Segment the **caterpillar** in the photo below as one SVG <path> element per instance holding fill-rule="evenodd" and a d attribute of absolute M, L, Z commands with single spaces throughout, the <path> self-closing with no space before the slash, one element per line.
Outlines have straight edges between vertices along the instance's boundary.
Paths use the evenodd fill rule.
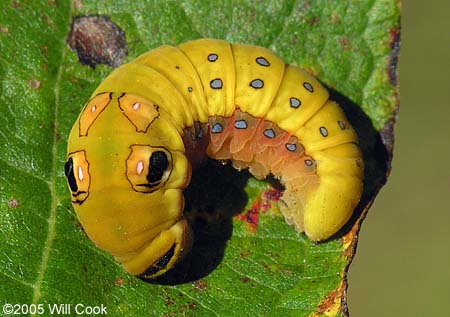
<path fill-rule="evenodd" d="M 192 172 L 205 156 L 218 160 L 229 161 L 238 169 L 248 169 L 254 177 L 261 179 L 270 174 L 279 179 L 286 189 L 281 198 L 280 208 L 288 224 L 314 241 L 324 240 L 336 233 L 350 218 L 361 197 L 364 164 L 358 144 L 357 135 L 339 106 L 329 98 L 329 93 L 315 78 L 297 66 L 287 64 L 270 50 L 257 46 L 229 43 L 223 40 L 201 39 L 184 43 L 176 47 L 165 45 L 147 52 L 129 63 L 117 68 L 100 84 L 82 110 L 70 133 L 65 171 L 73 205 L 79 220 L 88 236 L 98 247 L 110 253 L 129 273 L 146 278 L 154 278 L 168 271 L 189 251 L 192 241 L 192 230 L 183 213 L 184 203 L 183 191 L 189 183 Z"/>

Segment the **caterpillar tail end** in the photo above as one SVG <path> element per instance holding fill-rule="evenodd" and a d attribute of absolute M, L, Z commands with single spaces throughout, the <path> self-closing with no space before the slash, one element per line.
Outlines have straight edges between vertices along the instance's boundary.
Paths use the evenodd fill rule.
<path fill-rule="evenodd" d="M 355 208 L 359 202 L 362 192 L 361 180 L 356 177 L 335 176 L 331 179 L 319 179 L 302 180 L 302 182 L 290 182 L 286 183 L 286 190 L 282 197 L 281 210 L 288 224 L 293 225 L 299 233 L 305 232 L 309 239 L 318 242 L 329 238 L 340 230 L 351 217 Z"/>

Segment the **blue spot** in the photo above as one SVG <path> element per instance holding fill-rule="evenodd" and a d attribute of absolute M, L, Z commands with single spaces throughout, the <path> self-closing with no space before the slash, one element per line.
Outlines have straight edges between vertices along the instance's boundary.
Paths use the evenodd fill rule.
<path fill-rule="evenodd" d="M 222 83 L 221 79 L 215 79 L 210 82 L 210 87 L 214 89 L 221 89 L 222 87 Z"/>
<path fill-rule="evenodd" d="M 247 124 L 245 120 L 239 120 L 235 121 L 235 125 L 234 123 L 235 128 L 240 129 L 245 129 L 247 128 Z"/>
<path fill-rule="evenodd" d="M 288 143 L 285 145 L 287 150 L 292 152 L 296 151 L 297 147 L 296 144 Z"/>
<path fill-rule="evenodd" d="M 263 132 L 263 134 L 268 138 L 273 139 L 275 136 L 275 131 L 274 133 L 273 129 L 268 129 Z"/>
<path fill-rule="evenodd" d="M 301 105 L 301 101 L 298 99 L 294 97 L 291 97 L 290 100 L 290 106 L 293 108 L 297 108 Z"/>
<path fill-rule="evenodd" d="M 216 123 L 212 126 L 211 131 L 213 133 L 221 133 L 223 130 L 223 128 L 221 124 L 220 123 Z"/>
<path fill-rule="evenodd" d="M 303 85 L 305 89 L 312 93 L 313 91 L 313 85 L 312 87 L 311 83 L 307 82 L 304 82 Z"/>
<path fill-rule="evenodd" d="M 262 57 L 257 57 L 256 60 L 257 64 L 261 65 L 262 66 L 266 67 L 270 66 L 270 63 L 265 58 L 261 56 Z"/>
<path fill-rule="evenodd" d="M 218 55 L 216 54 L 209 54 L 208 57 L 208 61 L 210 62 L 214 62 L 218 59 Z"/>
<path fill-rule="evenodd" d="M 253 88 L 257 89 L 261 89 L 264 85 L 263 81 L 259 79 L 255 79 L 250 82 L 250 86 Z"/>

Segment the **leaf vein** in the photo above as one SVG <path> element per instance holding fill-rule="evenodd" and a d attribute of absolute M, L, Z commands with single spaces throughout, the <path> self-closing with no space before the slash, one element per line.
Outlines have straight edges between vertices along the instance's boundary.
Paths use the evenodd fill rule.
<path fill-rule="evenodd" d="M 51 195 L 51 204 L 50 215 L 48 221 L 48 230 L 47 239 L 44 246 L 41 263 L 36 281 L 32 298 L 32 304 L 38 304 L 41 296 L 41 287 L 44 279 L 53 242 L 55 237 L 56 213 L 59 203 L 56 192 L 57 165 L 58 161 L 57 156 L 58 144 L 58 120 L 60 104 L 60 91 L 65 58 L 66 56 L 67 48 L 65 44 L 63 44 L 60 63 L 57 74 L 54 87 L 54 100 L 55 102 L 53 115 L 55 124 L 54 125 L 52 151 L 52 172 L 48 184 Z M 69 21 L 73 14 L 73 4 L 71 1 L 68 19 Z"/>
<path fill-rule="evenodd" d="M 179 292 L 185 296 L 196 302 L 205 309 L 211 312 L 213 315 L 218 316 L 220 316 L 215 311 L 208 307 L 202 302 L 188 294 L 189 293 L 185 292 L 182 290 L 175 287 L 173 287 L 173 289 Z"/>
<path fill-rule="evenodd" d="M 0 158 L 0 162 L 1 161 L 6 165 L 11 168 L 23 173 L 26 175 L 44 182 L 48 185 L 50 185 L 50 182 L 42 177 L 32 173 L 30 171 L 12 164 L 6 160 L 2 158 Z"/>
<path fill-rule="evenodd" d="M 230 265 L 228 263 L 224 263 L 225 265 L 225 266 L 229 267 L 232 271 L 241 276 L 246 277 L 250 279 L 261 286 L 265 287 L 272 290 L 278 294 L 279 295 L 281 295 L 280 291 L 273 287 L 269 285 L 267 285 L 262 282 L 254 277 L 252 277 L 241 272 L 234 268 Z"/>
<path fill-rule="evenodd" d="M 10 279 L 23 285 L 34 289 L 35 285 L 32 284 L 21 279 L 19 279 L 11 275 L 6 273 L 7 272 L 2 272 L 1 274 Z"/>

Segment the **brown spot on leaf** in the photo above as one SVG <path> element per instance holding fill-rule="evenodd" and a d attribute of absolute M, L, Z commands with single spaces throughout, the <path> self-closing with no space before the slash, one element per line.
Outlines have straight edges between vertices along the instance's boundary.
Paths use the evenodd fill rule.
<path fill-rule="evenodd" d="M 198 289 L 198 290 L 203 291 L 207 288 L 207 285 L 205 281 L 201 279 L 198 280 L 193 282 L 193 286 Z"/>
<path fill-rule="evenodd" d="M 80 16 L 73 19 L 70 32 L 67 41 L 70 46 L 77 54 L 80 62 L 93 68 L 98 64 L 105 64 L 114 67 L 120 66 L 127 55 L 125 33 L 121 28 L 111 21 L 109 17 L 96 15 L 90 16 Z"/>
<path fill-rule="evenodd" d="M 50 25 L 52 21 L 51 20 L 49 16 L 47 15 L 42 15 L 42 18 L 43 22 L 47 24 L 48 25 Z"/>
<path fill-rule="evenodd" d="M 77 217 L 73 214 L 71 214 L 70 219 L 74 224 L 75 229 L 79 230 L 80 231 L 84 232 L 84 229 L 80 222 L 79 222 Z M 70 212 L 72 213 L 73 212 L 69 207 L 65 208 Z"/>
<path fill-rule="evenodd" d="M 247 249 L 243 251 L 239 254 L 241 258 L 247 257 L 250 256 L 251 252 L 249 249 Z"/>
<path fill-rule="evenodd" d="M 48 47 L 49 46 L 45 45 L 41 47 L 41 51 L 43 55 L 47 56 L 48 54 Z"/>
<path fill-rule="evenodd" d="M 272 203 L 274 202 L 278 202 L 278 201 L 282 195 L 282 190 L 278 189 L 269 189 L 265 191 L 264 191 L 262 195 L 261 209 L 264 213 L 272 208 Z"/>
<path fill-rule="evenodd" d="M 75 8 L 78 10 L 82 10 L 83 6 L 83 4 L 81 0 L 75 0 L 74 3 Z"/>
<path fill-rule="evenodd" d="M 58 7 L 58 5 L 56 1 L 54 0 L 48 0 L 48 4 L 53 7 Z"/>
<path fill-rule="evenodd" d="M 298 44 L 299 40 L 298 39 L 298 35 L 297 37 L 294 33 L 294 35 L 292 35 L 290 42 L 292 46 L 296 46 Z"/>
<path fill-rule="evenodd" d="M 263 261 L 258 262 L 260 263 L 262 267 L 266 270 L 270 270 L 270 268 L 268 264 Z"/>
<path fill-rule="evenodd" d="M 251 208 L 246 210 L 246 212 L 238 215 L 236 217 L 237 220 L 244 221 L 249 227 L 252 233 L 254 233 L 257 231 L 257 227 L 259 222 L 259 214 L 261 207 L 261 200 L 259 197 L 252 203 Z"/>
<path fill-rule="evenodd" d="M 351 230 L 350 230 L 342 237 L 343 251 L 342 255 L 348 259 L 350 263 L 352 261 L 351 260 L 356 250 L 355 251 L 356 245 L 357 240 L 358 242 L 358 234 L 360 227 L 358 226 L 352 226 Z"/>
<path fill-rule="evenodd" d="M 78 84 L 79 83 L 78 79 L 72 76 L 69 76 L 68 79 L 69 81 L 75 84 Z"/>
<path fill-rule="evenodd" d="M 331 23 L 333 24 L 337 24 L 341 23 L 341 18 L 338 12 L 334 11 L 331 15 Z"/>
<path fill-rule="evenodd" d="M 248 226 L 251 232 L 254 233 L 257 231 L 258 224 L 259 222 L 260 212 L 266 212 L 272 208 L 272 202 L 277 202 L 282 195 L 282 191 L 278 189 L 268 189 L 262 193 L 262 197 L 257 197 L 252 204 L 250 209 L 247 209 L 244 213 L 240 214 L 235 217 L 238 220 L 245 222 Z"/>
<path fill-rule="evenodd" d="M 345 286 L 342 282 L 339 287 L 335 290 L 329 293 L 327 297 L 320 303 L 316 312 L 309 316 L 336 316 L 342 311 L 341 304 L 344 293 Z"/>
<path fill-rule="evenodd" d="M 34 78 L 33 78 L 28 81 L 28 84 L 30 88 L 35 90 L 40 88 L 41 84 L 42 83 L 38 80 Z"/>
<path fill-rule="evenodd" d="M 188 308 L 192 310 L 197 308 L 196 304 L 194 303 L 190 303 L 188 306 Z"/>
<path fill-rule="evenodd" d="M 390 172 L 392 159 L 394 142 L 394 126 L 397 119 L 398 113 L 398 101 L 397 104 L 395 108 L 394 109 L 393 116 L 392 116 L 386 121 L 384 126 L 380 131 L 380 133 L 381 139 L 386 149 L 389 156 L 387 164 L 388 164 L 387 170 Z"/>
<path fill-rule="evenodd" d="M 166 306 L 169 306 L 175 304 L 175 301 L 170 293 L 167 292 L 167 290 L 163 289 L 162 288 L 160 296 L 164 301 Z"/>
<path fill-rule="evenodd" d="M 19 204 L 17 199 L 15 198 L 11 198 L 8 202 L 8 206 L 12 209 L 13 209 L 17 208 Z"/>
<path fill-rule="evenodd" d="M 309 25 L 313 26 L 319 23 L 320 22 L 320 18 L 318 16 L 314 16 L 310 18 L 308 22 Z"/>
<path fill-rule="evenodd" d="M 4 34 L 9 33 L 9 28 L 7 27 L 2 26 L 1 28 L 0 26 L 0 32 L 2 33 L 6 33 Z"/>
<path fill-rule="evenodd" d="M 400 30 L 399 28 L 395 28 L 390 31 L 391 40 L 390 44 L 391 50 L 389 57 L 388 70 L 389 79 L 392 86 L 397 87 L 397 79 L 398 75 L 397 73 L 398 59 L 400 48 Z"/>
<path fill-rule="evenodd" d="M 308 10 L 311 8 L 311 1 L 303 1 L 301 5 L 301 10 L 307 11 Z"/>
<path fill-rule="evenodd" d="M 347 51 L 349 46 L 349 40 L 348 38 L 344 36 L 345 37 L 340 38 L 338 41 L 342 49 L 342 50 Z"/>
<path fill-rule="evenodd" d="M 118 286 L 122 286 L 124 284 L 125 280 L 124 278 L 120 277 L 115 280 L 115 285 Z"/>

